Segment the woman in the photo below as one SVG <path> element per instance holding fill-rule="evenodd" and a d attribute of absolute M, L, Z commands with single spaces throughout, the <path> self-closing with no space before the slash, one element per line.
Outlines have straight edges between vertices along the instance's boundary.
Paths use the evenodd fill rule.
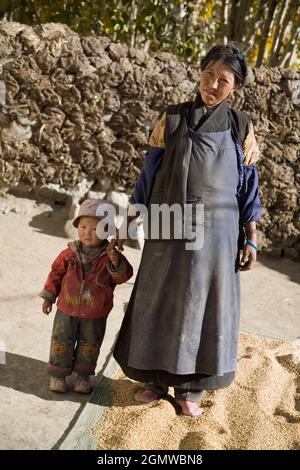
<path fill-rule="evenodd" d="M 257 174 L 255 164 L 259 156 L 251 121 L 246 113 L 229 108 L 227 100 L 245 81 L 247 68 L 244 57 L 237 49 L 222 44 L 212 48 L 201 62 L 199 94 L 194 101 L 168 107 L 150 138 L 151 150 L 146 154 L 144 166 L 130 201 L 147 205 L 148 209 L 154 204 L 178 204 L 183 208 L 190 204 L 194 209 L 200 203 L 204 208 L 203 221 L 193 223 L 205 232 L 203 246 L 195 250 L 186 249 L 186 240 L 172 239 L 146 240 L 136 281 L 114 351 L 114 356 L 127 376 L 146 384 L 146 389 L 136 394 L 136 400 L 145 403 L 153 402 L 167 393 L 169 385 L 174 387 L 176 400 L 185 415 L 196 416 L 204 411 L 197 405 L 206 390 L 213 390 L 229 386 L 235 376 L 240 310 L 240 270 L 250 270 L 256 261 L 256 222 L 260 217 Z M 240 261 L 240 248 L 244 253 Z"/>

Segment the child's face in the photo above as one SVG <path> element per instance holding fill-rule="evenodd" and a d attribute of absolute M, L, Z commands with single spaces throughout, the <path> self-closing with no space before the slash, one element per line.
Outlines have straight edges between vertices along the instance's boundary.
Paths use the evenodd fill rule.
<path fill-rule="evenodd" d="M 94 247 L 99 245 L 104 241 L 97 237 L 96 230 L 97 225 L 99 221 L 99 218 L 95 217 L 84 216 L 80 218 L 78 226 L 78 233 L 79 239 L 82 243 L 84 245 L 88 247 Z"/>

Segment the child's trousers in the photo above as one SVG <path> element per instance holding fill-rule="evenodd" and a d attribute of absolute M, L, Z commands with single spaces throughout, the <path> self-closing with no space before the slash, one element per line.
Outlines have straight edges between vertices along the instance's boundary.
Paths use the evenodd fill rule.
<path fill-rule="evenodd" d="M 95 369 L 106 327 L 106 318 L 87 319 L 79 317 L 71 317 L 59 311 L 57 311 L 55 316 L 51 340 L 50 357 L 48 367 L 49 374 L 56 377 L 64 377 L 71 374 L 73 371 L 84 377 L 95 374 Z"/>
<path fill-rule="evenodd" d="M 180 388 L 180 386 L 173 386 L 174 390 L 175 399 L 187 401 L 198 402 L 200 402 L 205 394 L 205 390 L 187 390 L 183 388 Z M 164 385 L 155 384 L 151 384 L 147 383 L 145 387 L 155 393 L 156 395 L 161 396 L 166 395 L 168 392 L 168 386 Z"/>

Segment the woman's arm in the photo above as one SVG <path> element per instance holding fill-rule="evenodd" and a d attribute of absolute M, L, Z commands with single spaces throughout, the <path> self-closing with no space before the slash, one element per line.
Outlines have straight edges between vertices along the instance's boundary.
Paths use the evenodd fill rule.
<path fill-rule="evenodd" d="M 142 204 L 147 206 L 149 201 L 155 178 L 157 172 L 160 166 L 161 162 L 163 156 L 165 151 L 163 148 L 155 147 L 151 147 L 145 155 L 143 167 L 137 181 L 132 195 L 129 199 L 130 204 Z"/>
<path fill-rule="evenodd" d="M 147 152 L 144 159 L 143 167 L 137 181 L 132 195 L 129 199 L 130 204 L 143 204 L 147 207 L 156 174 L 160 166 L 165 149 L 166 119 L 166 113 L 164 113 L 153 129 L 149 141 L 150 148 Z"/>
<path fill-rule="evenodd" d="M 140 204 L 147 207 L 148 205 L 154 182 L 156 174 L 159 168 L 165 151 L 164 148 L 156 147 L 151 147 L 145 156 L 143 167 L 136 183 L 133 193 L 129 199 L 129 204 L 133 206 L 136 204 Z M 140 215 L 137 212 L 136 215 L 127 214 L 127 220 L 124 219 L 121 226 L 117 232 L 116 238 L 111 241 L 110 248 L 113 249 L 116 245 L 120 251 L 123 251 L 123 246 L 127 238 L 122 238 L 127 231 L 129 224 Z"/>
<path fill-rule="evenodd" d="M 245 222 L 245 227 L 247 238 L 247 239 L 253 241 L 255 244 L 256 240 L 256 221 L 254 220 L 246 223 Z"/>
<path fill-rule="evenodd" d="M 257 251 L 249 242 L 257 246 L 256 222 L 256 221 L 251 221 L 244 224 L 245 228 L 247 240 L 245 246 L 244 244 L 243 253 L 240 263 L 240 270 L 242 271 L 251 270 L 256 262 L 257 256 Z"/>
<path fill-rule="evenodd" d="M 240 270 L 244 271 L 252 269 L 255 263 L 257 256 L 257 249 L 255 248 L 257 245 L 256 222 L 261 218 L 261 206 L 259 194 L 258 174 L 255 165 L 251 165 L 251 167 L 244 167 L 244 176 L 243 185 L 239 197 L 240 223 L 244 228 L 246 232 L 246 242 L 243 247 L 243 252 L 240 264 Z"/>
<path fill-rule="evenodd" d="M 257 256 L 257 243 L 256 222 L 261 218 L 261 204 L 259 194 L 259 186 L 258 175 L 255 163 L 259 160 L 259 151 L 254 132 L 254 128 L 252 122 L 250 121 L 249 129 L 243 144 L 243 160 L 242 164 L 243 170 L 243 183 L 239 197 L 240 221 L 246 232 L 246 242 L 243 248 L 243 252 L 240 264 L 240 270 L 244 271 L 252 269 L 255 263 Z"/>

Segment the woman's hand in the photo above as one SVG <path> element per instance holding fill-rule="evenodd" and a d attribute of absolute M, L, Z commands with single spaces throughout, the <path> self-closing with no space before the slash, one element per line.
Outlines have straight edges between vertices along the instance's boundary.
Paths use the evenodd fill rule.
<path fill-rule="evenodd" d="M 251 270 L 253 268 L 257 258 L 257 250 L 250 244 L 246 243 L 243 248 L 243 252 L 240 261 L 240 270 L 243 271 Z M 247 239 L 251 242 L 257 247 L 256 221 L 252 221 L 245 224 Z"/>
<path fill-rule="evenodd" d="M 250 270 L 253 268 L 256 261 L 257 255 L 256 249 L 247 244 L 244 247 L 242 255 L 240 262 L 240 271 L 245 271 Z"/>
<path fill-rule="evenodd" d="M 42 305 L 42 310 L 44 314 L 48 315 L 52 310 L 52 303 L 50 301 L 46 300 L 45 299 Z"/>

